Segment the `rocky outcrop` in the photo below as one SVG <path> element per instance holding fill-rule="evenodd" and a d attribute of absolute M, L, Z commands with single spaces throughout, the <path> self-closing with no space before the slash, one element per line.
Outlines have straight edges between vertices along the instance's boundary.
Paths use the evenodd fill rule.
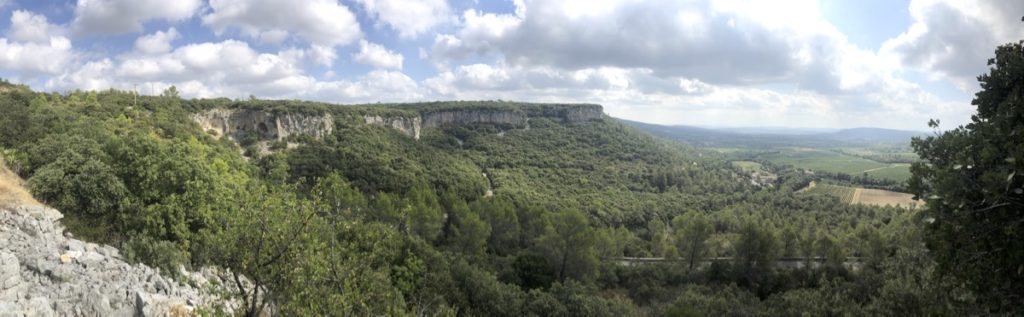
<path fill-rule="evenodd" d="M 332 133 L 334 126 L 334 120 L 330 114 L 314 115 L 299 113 L 284 113 L 278 114 L 266 111 L 243 109 L 211 109 L 193 115 L 193 120 L 197 122 L 204 131 L 208 131 L 217 137 L 228 136 L 234 140 L 238 140 L 246 135 L 253 135 L 262 140 L 281 140 L 294 135 L 307 135 L 316 138 L 321 138 Z"/>
<path fill-rule="evenodd" d="M 422 118 L 418 117 L 391 116 L 371 115 L 364 115 L 363 118 L 367 124 L 389 127 L 394 129 L 406 135 L 418 140 L 420 136 Z"/>
<path fill-rule="evenodd" d="M 463 125 L 483 123 L 488 124 L 504 125 L 513 128 L 520 128 L 525 127 L 527 120 L 527 116 L 522 112 L 511 110 L 487 109 L 455 109 L 451 110 L 445 110 L 433 111 L 422 114 L 423 127 L 428 128 L 435 128 L 450 125 Z"/>
<path fill-rule="evenodd" d="M 566 106 L 559 110 L 559 116 L 566 122 L 581 122 L 585 121 L 598 120 L 603 117 L 603 110 L 601 106 L 593 105 L 579 105 L 575 106 Z"/>
<path fill-rule="evenodd" d="M 0 209 L 0 316 L 192 316 L 198 309 L 218 305 L 230 311 L 239 304 L 218 296 L 227 286 L 218 270 L 206 269 L 196 273 L 182 272 L 182 276 L 190 280 L 190 284 L 182 284 L 158 274 L 156 270 L 140 264 L 130 265 L 122 260 L 118 250 L 110 246 L 93 244 L 66 237 L 63 228 L 58 221 L 62 216 L 57 210 L 33 205 L 22 205 Z"/>

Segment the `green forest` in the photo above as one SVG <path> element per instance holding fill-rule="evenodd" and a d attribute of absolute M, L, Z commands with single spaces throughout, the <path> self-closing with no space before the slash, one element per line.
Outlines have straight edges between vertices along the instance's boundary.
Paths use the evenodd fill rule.
<path fill-rule="evenodd" d="M 4 82 L 0 95 L 0 149 L 7 165 L 25 179 L 34 197 L 65 213 L 64 223 L 76 237 L 119 247 L 127 259 L 157 267 L 172 277 L 179 267 L 221 266 L 252 280 L 255 286 L 234 294 L 246 304 L 246 315 L 533 316 L 952 316 L 1020 313 L 1024 248 L 1020 233 L 1023 148 L 1017 135 L 1024 129 L 1020 100 L 1024 82 L 1024 56 L 1020 43 L 1000 47 L 975 101 L 978 111 L 972 124 L 913 141 L 922 161 L 914 162 L 908 187 L 929 205 L 922 211 L 848 204 L 826 194 L 794 194 L 811 180 L 797 171 L 781 174 L 774 188 L 751 186 L 742 171 L 717 153 L 653 137 L 610 118 L 566 123 L 544 114 L 563 105 L 476 101 L 375 105 L 344 105 L 282 100 L 181 99 L 173 88 L 158 96 L 141 96 L 129 91 L 39 92 Z M 198 126 L 192 114 L 209 109 L 253 109 L 269 113 L 332 114 L 334 130 L 322 138 L 299 136 L 269 141 L 270 152 L 257 149 L 260 137 L 218 138 Z M 505 109 L 529 115 L 529 129 L 489 124 L 454 125 L 425 129 L 419 141 L 388 127 L 365 124 L 363 114 L 411 115 L 449 109 Z M 214 306 L 203 314 L 221 315 Z"/>

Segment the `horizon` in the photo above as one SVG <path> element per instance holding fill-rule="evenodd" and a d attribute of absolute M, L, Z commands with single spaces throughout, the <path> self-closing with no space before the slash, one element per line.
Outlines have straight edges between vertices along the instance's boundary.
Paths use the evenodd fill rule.
<path fill-rule="evenodd" d="M 1024 39 L 1024 3 L 1000 1 L 964 2 L 937 0 L 842 2 L 799 0 L 780 2 L 711 1 L 672 2 L 650 1 L 507 1 L 305 0 L 305 4 L 278 0 L 242 1 L 0 1 L 0 76 L 40 91 L 121 89 L 153 95 L 174 84 L 184 97 L 294 99 L 344 103 L 383 103 L 477 99 L 600 104 L 613 117 L 665 125 L 709 125 L 723 127 L 843 128 L 870 127 L 916 131 L 926 129 L 928 119 L 940 119 L 945 130 L 968 122 L 975 108 L 969 104 L 978 87 L 975 77 L 985 72 L 995 46 Z M 553 34 L 547 30 L 561 30 L 577 36 Z"/>

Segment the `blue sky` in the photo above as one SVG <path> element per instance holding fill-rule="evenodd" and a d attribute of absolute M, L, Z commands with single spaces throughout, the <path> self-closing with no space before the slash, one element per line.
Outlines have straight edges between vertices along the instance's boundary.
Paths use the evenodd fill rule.
<path fill-rule="evenodd" d="M 928 119 L 939 118 L 949 127 L 966 122 L 973 110 L 969 100 L 978 87 L 974 77 L 986 71 L 985 63 L 997 45 L 1024 38 L 1024 4 L 1013 1 L 899 0 L 833 1 L 796 0 L 778 1 L 729 0 L 709 1 L 577 0 L 556 1 L 512 0 L 477 1 L 467 0 L 108 0 L 34 1 L 0 0 L 0 76 L 46 92 L 80 89 L 137 89 L 145 95 L 175 84 L 185 97 L 248 97 L 318 100 L 344 104 L 353 103 L 469 99 L 599 103 L 613 116 L 655 123 L 713 126 L 778 126 L 812 128 L 869 126 L 923 130 Z"/>

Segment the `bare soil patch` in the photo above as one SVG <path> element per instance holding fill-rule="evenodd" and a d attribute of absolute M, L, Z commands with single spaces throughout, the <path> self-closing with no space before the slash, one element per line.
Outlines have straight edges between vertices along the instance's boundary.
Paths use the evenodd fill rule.
<path fill-rule="evenodd" d="M 858 188 L 855 193 L 851 202 L 870 205 L 883 206 L 887 205 L 904 207 L 905 208 L 913 208 L 923 204 L 919 201 L 912 200 L 913 195 L 904 193 L 883 190 Z"/>

